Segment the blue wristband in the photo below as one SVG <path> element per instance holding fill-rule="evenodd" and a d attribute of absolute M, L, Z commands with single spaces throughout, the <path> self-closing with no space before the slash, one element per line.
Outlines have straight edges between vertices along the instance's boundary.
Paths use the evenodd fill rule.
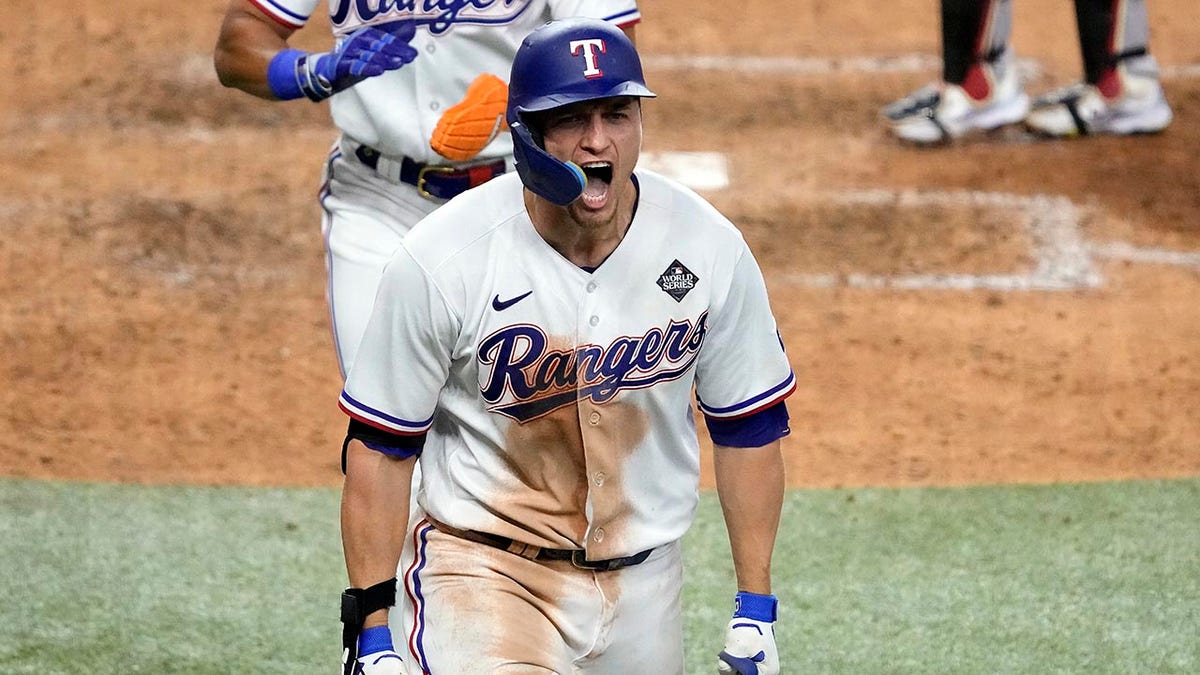
<path fill-rule="evenodd" d="M 382 625 L 364 629 L 359 636 L 359 655 L 364 656 L 384 651 L 394 651 L 392 636 L 390 632 L 390 628 L 386 625 Z"/>
<path fill-rule="evenodd" d="M 735 611 L 733 616 L 737 618 L 743 618 L 772 623 L 776 621 L 778 600 L 774 595 L 763 595 L 746 592 L 738 592 L 735 598 Z"/>
<path fill-rule="evenodd" d="M 297 61 L 308 55 L 306 51 L 289 49 L 278 52 L 270 61 L 267 72 L 267 83 L 277 98 L 281 100 L 290 100 L 300 98 L 305 96 L 297 77 Z"/>

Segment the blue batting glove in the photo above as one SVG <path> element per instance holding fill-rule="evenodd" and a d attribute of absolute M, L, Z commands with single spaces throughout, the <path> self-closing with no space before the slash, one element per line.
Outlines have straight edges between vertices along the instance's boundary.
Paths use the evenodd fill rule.
<path fill-rule="evenodd" d="M 725 648 L 718 655 L 717 672 L 721 675 L 779 675 L 780 667 L 773 626 L 777 616 L 777 599 L 772 595 L 762 595 L 740 592 L 736 595 L 734 616 L 728 624 Z"/>
<path fill-rule="evenodd" d="M 415 36 L 415 23 L 407 20 L 359 28 L 343 39 L 333 51 L 324 53 L 308 53 L 298 50 L 283 50 L 273 58 L 268 68 L 268 84 L 277 97 L 284 100 L 305 96 L 314 101 L 323 100 L 364 80 L 401 67 L 415 59 L 419 52 L 408 43 Z"/>

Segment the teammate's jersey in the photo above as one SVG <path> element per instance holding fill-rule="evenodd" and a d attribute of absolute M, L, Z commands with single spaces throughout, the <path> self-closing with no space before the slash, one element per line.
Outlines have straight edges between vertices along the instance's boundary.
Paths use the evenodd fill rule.
<path fill-rule="evenodd" d="M 412 43 L 420 55 L 404 67 L 364 81 L 331 97 L 331 113 L 336 126 L 356 141 L 392 156 L 407 156 L 425 163 L 450 164 L 429 148 L 429 140 L 442 113 L 461 100 L 469 84 L 482 73 L 492 73 L 507 82 L 513 56 L 526 35 L 548 20 L 576 16 L 605 19 L 623 27 L 641 20 L 636 0 L 418 0 L 396 1 L 328 0 L 333 33 L 339 40 L 360 27 L 412 18 L 419 25 Z M 308 21 L 320 0 L 251 0 L 265 13 L 290 28 L 300 28 Z M 477 156 L 480 160 L 511 156 L 511 137 L 502 132 Z"/>
<path fill-rule="evenodd" d="M 691 400 L 693 385 L 704 414 L 725 418 L 743 416 L 788 397 L 795 386 L 759 268 L 739 231 L 695 193 L 657 174 L 638 170 L 634 176 L 641 189 L 634 219 L 616 250 L 592 274 L 567 261 L 536 232 L 525 210 L 518 176 L 506 174 L 447 203 L 412 229 L 386 269 L 373 313 L 339 403 L 349 415 L 401 435 L 428 431 L 419 501 L 428 514 L 450 525 L 507 536 L 537 546 L 586 549 L 593 560 L 627 555 L 680 538 L 690 524 L 697 503 L 700 461 Z"/>

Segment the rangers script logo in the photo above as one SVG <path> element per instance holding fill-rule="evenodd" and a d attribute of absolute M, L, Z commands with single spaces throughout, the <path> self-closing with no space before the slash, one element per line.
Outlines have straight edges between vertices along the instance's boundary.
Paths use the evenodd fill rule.
<path fill-rule="evenodd" d="M 531 0 L 330 0 L 329 5 L 331 22 L 336 33 L 340 35 L 363 25 L 370 25 L 393 21 L 412 20 L 418 25 L 425 25 L 432 35 L 443 35 L 456 24 L 503 24 L 512 22 L 529 8 Z M 352 13 L 358 20 L 351 20 Z"/>
<path fill-rule="evenodd" d="M 671 321 L 665 329 L 654 326 L 641 336 L 617 338 L 607 346 L 583 345 L 571 350 L 548 350 L 548 338 L 538 326 L 525 324 L 505 327 L 484 338 L 479 345 L 477 358 L 481 366 L 481 395 L 491 405 L 488 409 L 524 423 L 585 398 L 602 405 L 624 389 L 639 389 L 681 377 L 694 363 L 708 329 L 706 312 L 693 323 L 689 320 Z"/>

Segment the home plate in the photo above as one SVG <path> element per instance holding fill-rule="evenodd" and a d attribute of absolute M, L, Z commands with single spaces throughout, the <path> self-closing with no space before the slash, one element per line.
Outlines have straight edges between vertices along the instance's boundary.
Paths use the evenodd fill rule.
<path fill-rule="evenodd" d="M 657 153 L 642 153 L 638 167 L 662 174 L 696 190 L 720 190 L 729 186 L 727 159 L 722 153 L 710 152 L 661 152 Z"/>

